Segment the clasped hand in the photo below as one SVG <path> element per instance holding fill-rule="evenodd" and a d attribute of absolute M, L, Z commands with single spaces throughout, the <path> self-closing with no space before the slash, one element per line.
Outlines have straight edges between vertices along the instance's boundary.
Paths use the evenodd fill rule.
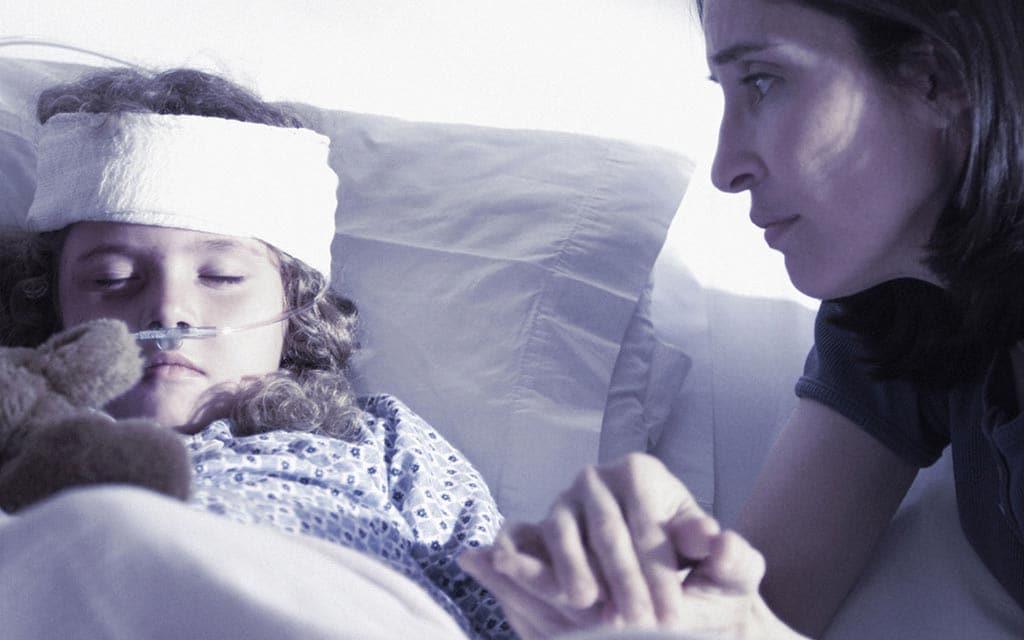
<path fill-rule="evenodd" d="M 722 530 L 716 520 L 701 509 L 685 486 L 654 457 L 635 453 L 613 464 L 584 468 L 570 488 L 558 497 L 546 519 L 536 523 L 509 523 L 502 529 L 491 548 L 469 551 L 459 559 L 460 565 L 499 598 L 512 626 L 524 639 L 543 638 L 600 625 L 668 629 L 678 632 L 679 638 L 762 637 L 776 622 L 757 592 L 765 570 L 762 556 L 734 532 Z"/>

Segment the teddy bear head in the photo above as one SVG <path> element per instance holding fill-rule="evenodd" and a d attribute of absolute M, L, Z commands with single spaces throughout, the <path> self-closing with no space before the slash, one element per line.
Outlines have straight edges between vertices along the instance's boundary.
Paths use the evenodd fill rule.
<path fill-rule="evenodd" d="M 109 402 L 129 390 L 142 376 L 143 362 L 137 345 L 123 322 L 112 320 L 94 320 L 56 334 L 37 348 L 12 347 L 0 349 L 0 388 L 4 389 L 0 402 L 0 449 L 5 457 L 15 454 L 29 422 L 59 418 L 76 411 L 102 408 Z"/>
<path fill-rule="evenodd" d="M 43 377 L 52 390 L 63 396 L 74 406 L 100 408 L 135 385 L 142 375 L 143 363 L 139 348 L 123 321 L 100 319 L 72 327 L 53 336 L 36 349 L 26 364 L 27 368 Z"/>

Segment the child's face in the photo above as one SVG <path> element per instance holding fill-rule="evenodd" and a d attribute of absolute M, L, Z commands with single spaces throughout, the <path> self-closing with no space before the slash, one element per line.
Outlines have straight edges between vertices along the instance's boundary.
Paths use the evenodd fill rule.
<path fill-rule="evenodd" d="M 284 311 L 284 292 L 276 256 L 260 241 L 171 228 L 131 224 L 82 222 L 74 225 L 67 234 L 58 269 L 58 292 L 63 325 L 70 326 L 98 317 L 124 320 L 132 331 L 149 328 L 183 326 L 237 326 L 269 318 Z M 286 322 L 209 339 L 183 340 L 178 351 L 159 351 L 154 343 L 146 342 L 142 352 L 146 361 L 144 376 L 138 385 L 105 408 L 115 417 L 150 417 L 165 427 L 200 428 L 211 417 L 218 417 L 218 411 L 197 416 L 197 412 L 211 397 L 206 392 L 216 385 L 235 383 L 248 376 L 260 376 L 279 368 Z"/>

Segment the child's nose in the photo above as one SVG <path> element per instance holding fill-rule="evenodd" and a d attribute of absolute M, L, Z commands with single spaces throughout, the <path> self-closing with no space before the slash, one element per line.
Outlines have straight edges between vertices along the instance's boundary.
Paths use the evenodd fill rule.
<path fill-rule="evenodd" d="M 199 322 L 195 308 L 196 294 L 187 283 L 173 277 L 164 277 L 150 284 L 139 327 L 149 328 L 161 328 L 198 326 Z"/>

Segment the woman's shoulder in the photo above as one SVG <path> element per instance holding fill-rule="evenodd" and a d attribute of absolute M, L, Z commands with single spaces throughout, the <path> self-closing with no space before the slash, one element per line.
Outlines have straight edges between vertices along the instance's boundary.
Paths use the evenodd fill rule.
<path fill-rule="evenodd" d="M 923 467 L 933 463 L 949 443 L 949 392 L 925 388 L 909 379 L 880 375 L 873 363 L 862 336 L 844 322 L 844 309 L 838 302 L 822 302 L 815 324 L 815 340 L 795 389 L 797 397 L 814 400 L 831 408 L 872 434 L 912 464 Z"/>

